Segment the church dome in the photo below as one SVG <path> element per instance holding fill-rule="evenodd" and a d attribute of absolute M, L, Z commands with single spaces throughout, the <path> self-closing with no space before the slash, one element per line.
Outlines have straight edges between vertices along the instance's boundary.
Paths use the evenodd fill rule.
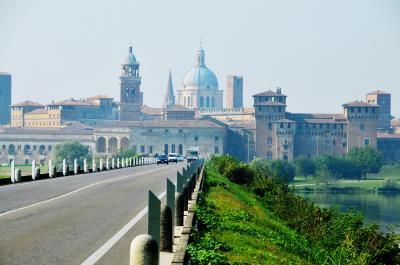
<path fill-rule="evenodd" d="M 183 89 L 201 89 L 218 90 L 218 81 L 216 76 L 213 71 L 206 67 L 205 62 L 205 55 L 204 51 L 201 47 L 198 53 L 198 61 L 197 65 L 192 68 L 192 69 L 188 71 L 183 80 Z"/>

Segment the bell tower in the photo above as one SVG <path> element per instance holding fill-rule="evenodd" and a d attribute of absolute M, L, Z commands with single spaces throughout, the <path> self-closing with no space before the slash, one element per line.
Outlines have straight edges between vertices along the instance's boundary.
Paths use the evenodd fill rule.
<path fill-rule="evenodd" d="M 137 62 L 132 50 L 132 46 L 130 46 L 128 53 L 122 66 L 122 70 L 120 78 L 120 120 L 131 121 L 140 119 L 141 111 L 141 107 L 143 104 L 143 92 L 140 91 L 141 79 L 139 72 L 139 62 Z"/>

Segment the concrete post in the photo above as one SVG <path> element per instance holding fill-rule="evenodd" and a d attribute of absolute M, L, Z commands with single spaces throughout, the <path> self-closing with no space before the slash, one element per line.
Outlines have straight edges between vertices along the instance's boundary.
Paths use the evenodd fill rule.
<path fill-rule="evenodd" d="M 92 161 L 92 172 L 96 172 L 97 171 L 97 167 L 95 158 L 93 158 Z"/>
<path fill-rule="evenodd" d="M 77 175 L 78 173 L 78 162 L 76 158 L 74 160 L 74 174 Z"/>
<path fill-rule="evenodd" d="M 15 178 L 15 162 L 13 159 L 11 162 L 11 170 L 10 168 L 11 172 L 10 173 L 11 177 L 11 181 L 12 183 L 16 183 Z"/>
<path fill-rule="evenodd" d="M 168 178 L 167 179 L 166 191 L 167 193 L 166 198 L 167 202 L 166 202 L 168 207 L 170 208 L 172 212 L 172 216 L 175 216 L 175 186 L 173 182 Z"/>
<path fill-rule="evenodd" d="M 183 226 L 184 212 L 184 207 L 183 194 L 178 192 L 175 195 L 175 225 L 178 226 Z"/>
<path fill-rule="evenodd" d="M 21 181 L 21 169 L 17 168 L 16 170 L 15 168 L 14 175 L 14 180 L 15 182 L 13 183 L 17 183 Z"/>
<path fill-rule="evenodd" d="M 182 192 L 183 196 L 184 206 L 184 211 L 187 211 L 188 209 L 188 186 L 186 185 L 183 189 L 183 194 Z"/>
<path fill-rule="evenodd" d="M 63 167 L 62 165 L 63 172 L 63 176 L 66 176 L 68 172 L 67 171 L 66 159 L 63 159 Z"/>
<path fill-rule="evenodd" d="M 159 246 L 160 240 L 160 220 L 161 202 L 153 192 L 149 190 L 148 195 L 148 234 L 152 236 L 156 241 L 158 246 Z"/>
<path fill-rule="evenodd" d="M 117 158 L 117 168 L 120 168 L 120 158 Z"/>
<path fill-rule="evenodd" d="M 125 166 L 125 159 L 123 158 L 121 158 L 121 167 L 124 168 Z"/>
<path fill-rule="evenodd" d="M 88 159 L 84 159 L 84 173 L 88 173 L 89 171 L 87 160 Z"/>
<path fill-rule="evenodd" d="M 103 171 L 104 167 L 103 164 L 103 160 L 101 157 L 99 160 L 99 170 L 102 171 Z"/>
<path fill-rule="evenodd" d="M 106 161 L 106 170 L 108 171 L 110 168 L 109 162 L 109 158 L 107 156 Z"/>
<path fill-rule="evenodd" d="M 185 168 L 183 168 L 182 171 L 182 175 L 185 177 L 187 177 L 187 172 Z"/>
<path fill-rule="evenodd" d="M 179 173 L 181 172 L 177 172 L 177 183 L 176 188 L 177 192 L 183 193 L 182 192 L 183 190 L 184 178 L 182 174 Z"/>
<path fill-rule="evenodd" d="M 115 169 L 115 158 L 112 158 L 112 169 Z"/>
<path fill-rule="evenodd" d="M 31 174 L 32 180 L 36 180 L 36 161 L 34 160 L 32 160 Z"/>
<path fill-rule="evenodd" d="M 38 166 L 35 171 L 35 179 L 38 179 L 40 176 L 40 169 Z"/>
<path fill-rule="evenodd" d="M 135 237 L 130 246 L 130 265 L 159 265 L 159 253 L 157 241 L 150 235 L 140 235 Z"/>
<path fill-rule="evenodd" d="M 52 160 L 49 160 L 48 166 L 48 170 L 49 178 L 52 178 L 54 173 L 53 171 Z"/>
<path fill-rule="evenodd" d="M 127 167 L 131 166 L 129 164 L 129 158 L 125 158 L 125 166 Z"/>
<path fill-rule="evenodd" d="M 165 251 L 172 252 L 173 240 L 173 227 L 172 216 L 172 212 L 169 206 L 165 205 L 164 205 L 161 212 L 160 231 L 160 251 Z"/>

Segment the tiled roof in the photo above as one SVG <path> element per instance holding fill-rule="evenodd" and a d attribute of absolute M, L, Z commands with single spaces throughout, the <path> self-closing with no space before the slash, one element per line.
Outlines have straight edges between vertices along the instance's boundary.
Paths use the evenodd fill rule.
<path fill-rule="evenodd" d="M 87 100 L 91 100 L 106 99 L 114 99 L 114 98 L 107 95 L 96 95 L 98 96 L 88 97 Z"/>
<path fill-rule="evenodd" d="M 118 121 L 103 123 L 99 123 L 94 126 L 99 127 L 105 127 L 103 126 L 112 127 L 131 127 L 136 128 L 134 127 L 145 128 L 223 128 L 223 126 L 219 125 L 208 120 L 201 120 L 195 119 L 197 120 L 155 120 L 133 121 Z"/>
<path fill-rule="evenodd" d="M 167 106 L 166 109 L 168 111 L 175 111 L 190 112 L 194 112 L 194 110 L 180 105 L 175 105 L 173 106 Z"/>
<path fill-rule="evenodd" d="M 303 121 L 307 119 L 325 119 L 340 120 L 344 120 L 346 119 L 344 115 L 345 114 L 330 114 L 310 113 L 288 113 L 290 112 L 286 113 L 287 118 L 290 119 L 297 121 Z"/>
<path fill-rule="evenodd" d="M 391 139 L 395 138 L 396 139 L 400 139 L 400 134 L 398 133 L 388 134 L 390 133 L 384 133 L 378 132 L 377 134 L 377 138 L 380 139 L 384 138 L 385 139 Z"/>
<path fill-rule="evenodd" d="M 267 91 L 253 95 L 253 97 L 266 96 L 281 96 L 285 97 L 287 96 L 283 94 L 279 94 L 273 91 L 269 90 Z"/>
<path fill-rule="evenodd" d="M 47 114 L 48 112 L 48 110 L 43 108 L 38 108 L 40 109 L 36 109 L 28 113 L 29 114 Z"/>
<path fill-rule="evenodd" d="M 341 105 L 344 107 L 380 107 L 374 104 L 371 104 L 361 101 L 355 101 Z"/>
<path fill-rule="evenodd" d="M 71 98 L 69 99 L 68 99 L 56 102 L 50 104 L 48 105 L 57 106 L 90 106 L 97 105 L 97 104 L 91 101 L 87 101 L 82 99 L 75 99 Z"/>
<path fill-rule="evenodd" d="M 146 115 L 161 115 L 162 109 L 160 108 L 153 108 L 146 105 L 145 105 L 141 107 L 141 112 Z"/>
<path fill-rule="evenodd" d="M 17 107 L 32 106 L 39 107 L 43 107 L 45 106 L 41 104 L 36 102 L 30 101 L 22 101 L 24 102 L 20 102 L 12 105 L 13 107 Z"/>
<path fill-rule="evenodd" d="M 288 119 L 281 119 L 275 122 L 279 123 L 296 123 L 296 121 Z"/>
<path fill-rule="evenodd" d="M 374 95 L 381 94 L 390 95 L 390 93 L 385 92 L 378 89 L 378 90 L 368 93 L 366 94 L 369 95 Z"/>

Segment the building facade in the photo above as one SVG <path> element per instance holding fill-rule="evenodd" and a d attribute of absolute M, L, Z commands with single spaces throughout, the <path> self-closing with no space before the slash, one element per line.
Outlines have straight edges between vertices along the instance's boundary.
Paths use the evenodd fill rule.
<path fill-rule="evenodd" d="M 141 79 L 139 72 L 140 65 L 133 53 L 132 47 L 130 45 L 129 49 L 128 54 L 122 66 L 122 70 L 120 78 L 120 120 L 125 120 L 129 121 L 140 120 L 141 112 L 141 107 L 143 104 L 143 92 L 140 91 Z"/>
<path fill-rule="evenodd" d="M 12 82 L 11 75 L 8 73 L 0 72 L 0 125 L 6 125 L 10 123 L 10 117 L 11 97 L 11 80 Z"/>
<path fill-rule="evenodd" d="M 379 106 L 380 110 L 378 118 L 378 130 L 380 131 L 387 132 L 391 130 L 391 126 L 390 123 L 393 117 L 392 118 L 391 111 L 391 94 L 379 90 L 368 93 L 366 96 L 366 102 L 371 104 L 375 104 Z"/>
<path fill-rule="evenodd" d="M 228 75 L 227 79 L 226 100 L 226 108 L 228 109 L 232 109 L 243 108 L 243 76 Z"/>
<path fill-rule="evenodd" d="M 183 80 L 182 88 L 177 91 L 178 99 L 178 104 L 186 107 L 196 109 L 223 108 L 223 91 L 219 89 L 218 84 L 218 80 L 216 76 L 213 71 L 208 68 L 205 63 L 205 54 L 204 50 L 200 47 L 197 54 L 197 63 L 192 69 L 188 71 Z"/>
<path fill-rule="evenodd" d="M 270 160 L 275 159 L 281 159 L 290 161 L 299 156 L 314 157 L 324 154 L 339 155 L 345 155 L 351 148 L 356 147 L 370 146 L 377 147 L 377 126 L 379 111 L 379 106 L 357 101 L 349 103 L 343 105 L 343 114 L 313 114 L 291 113 L 286 111 L 286 96 L 281 93 L 281 89 L 278 88 L 276 92 L 272 91 L 268 91 L 254 95 L 254 102 L 256 122 L 256 155 Z"/>

